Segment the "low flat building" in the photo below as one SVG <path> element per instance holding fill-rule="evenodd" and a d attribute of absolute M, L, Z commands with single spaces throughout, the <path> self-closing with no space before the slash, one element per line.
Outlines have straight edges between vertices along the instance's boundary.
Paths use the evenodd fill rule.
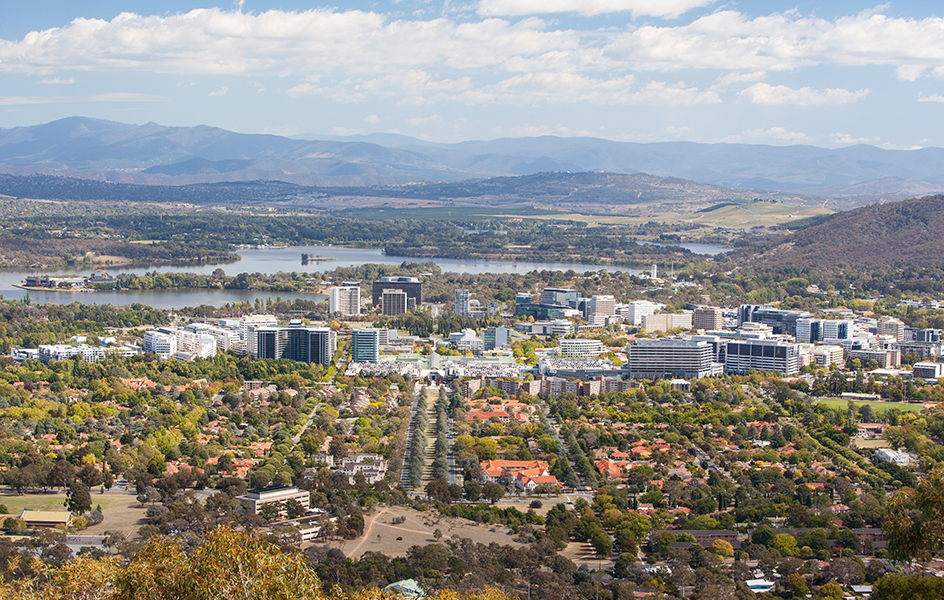
<path fill-rule="evenodd" d="M 308 491 L 300 490 L 293 486 L 270 486 L 264 488 L 260 488 L 247 491 L 246 494 L 237 498 L 244 510 L 252 514 L 259 514 L 262 507 L 267 504 L 278 503 L 280 517 L 287 517 L 286 503 L 290 500 L 294 500 L 300 503 L 306 510 L 310 508 L 310 495 Z"/>
<path fill-rule="evenodd" d="M 66 528 L 72 525 L 75 516 L 70 511 L 48 511 L 24 509 L 19 518 L 25 522 L 28 528 L 42 527 L 47 528 Z"/>

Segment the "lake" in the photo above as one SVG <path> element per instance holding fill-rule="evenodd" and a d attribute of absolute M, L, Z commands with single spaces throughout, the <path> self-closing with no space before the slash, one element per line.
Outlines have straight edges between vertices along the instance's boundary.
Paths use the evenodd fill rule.
<path fill-rule="evenodd" d="M 207 275 L 220 268 L 230 277 L 243 272 L 269 274 L 280 272 L 317 273 L 341 267 L 351 267 L 369 263 L 391 265 L 398 265 L 404 262 L 435 262 L 444 272 L 524 274 L 533 270 L 564 271 L 571 269 L 578 272 L 606 270 L 610 272 L 618 271 L 639 274 L 642 270 L 623 267 L 560 263 L 506 262 L 453 259 L 432 259 L 386 256 L 381 249 L 350 248 L 327 246 L 294 246 L 286 248 L 257 248 L 238 250 L 237 254 L 241 257 L 238 262 L 224 265 L 128 266 L 103 267 L 109 274 L 132 273 L 139 275 L 156 270 L 162 272 L 189 272 Z M 149 291 L 93 292 L 78 293 L 29 291 L 32 302 L 66 304 L 71 303 L 127 305 L 139 303 L 162 309 L 172 309 L 206 304 L 218 307 L 228 303 L 270 298 L 324 300 L 324 294 L 297 292 L 291 293 L 239 290 L 155 290 Z M 62 270 L 46 271 L 22 270 L 0 271 L 0 296 L 17 299 L 26 297 L 27 291 L 14 287 L 14 283 L 22 283 L 27 275 L 80 273 L 87 275 L 91 269 L 85 268 L 79 270 Z M 336 259 L 328 261 L 311 260 L 306 266 L 301 264 L 301 253 Z M 719 251 L 725 249 L 704 245 L 691 245 Z"/>

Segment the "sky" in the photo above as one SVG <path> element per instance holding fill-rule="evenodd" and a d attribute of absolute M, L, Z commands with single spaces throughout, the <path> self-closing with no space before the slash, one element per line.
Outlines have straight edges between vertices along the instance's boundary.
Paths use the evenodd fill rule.
<path fill-rule="evenodd" d="M 111 0 L 7 2 L 0 20 L 0 128 L 34 125 L 76 115 L 140 124 L 154 122 L 170 126 L 210 125 L 240 132 L 286 135 L 352 135 L 387 131 L 440 142 L 546 135 L 586 136 L 633 142 L 692 141 L 835 147 L 866 143 L 893 150 L 944 145 L 944 3 L 908 1 L 874 5 L 841 0 L 812 2 L 679 0 L 357 0 L 332 4 L 294 0 L 224 2 Z"/>

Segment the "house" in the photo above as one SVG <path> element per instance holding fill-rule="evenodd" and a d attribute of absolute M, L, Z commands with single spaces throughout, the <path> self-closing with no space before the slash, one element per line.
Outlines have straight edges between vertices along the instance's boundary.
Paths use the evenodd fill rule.
<path fill-rule="evenodd" d="M 493 460 L 481 461 L 480 465 L 487 481 L 496 482 L 506 473 L 515 478 L 517 472 L 523 471 L 527 471 L 533 476 L 550 476 L 549 465 L 544 461 L 537 460 L 527 461 Z"/>

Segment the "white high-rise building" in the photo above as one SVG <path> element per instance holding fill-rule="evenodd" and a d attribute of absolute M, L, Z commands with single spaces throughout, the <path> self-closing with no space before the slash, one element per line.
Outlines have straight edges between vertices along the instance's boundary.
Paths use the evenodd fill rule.
<path fill-rule="evenodd" d="M 627 321 L 634 325 L 638 326 L 642 324 L 644 317 L 655 313 L 657 306 L 656 304 L 645 300 L 639 300 L 628 303 L 626 306 L 626 317 Z"/>
<path fill-rule="evenodd" d="M 456 289 L 454 293 L 455 300 L 454 301 L 454 311 L 456 315 L 466 317 L 470 316 L 470 294 L 468 289 Z"/>
<path fill-rule="evenodd" d="M 332 314 L 338 313 L 344 316 L 355 316 L 360 314 L 360 293 L 361 291 L 359 282 L 346 282 L 341 286 L 337 286 L 329 288 L 329 313 Z"/>
<path fill-rule="evenodd" d="M 166 333 L 155 330 L 152 330 L 145 333 L 143 340 L 143 348 L 145 352 L 152 352 L 162 359 L 168 359 L 177 352 L 177 335 Z"/>

